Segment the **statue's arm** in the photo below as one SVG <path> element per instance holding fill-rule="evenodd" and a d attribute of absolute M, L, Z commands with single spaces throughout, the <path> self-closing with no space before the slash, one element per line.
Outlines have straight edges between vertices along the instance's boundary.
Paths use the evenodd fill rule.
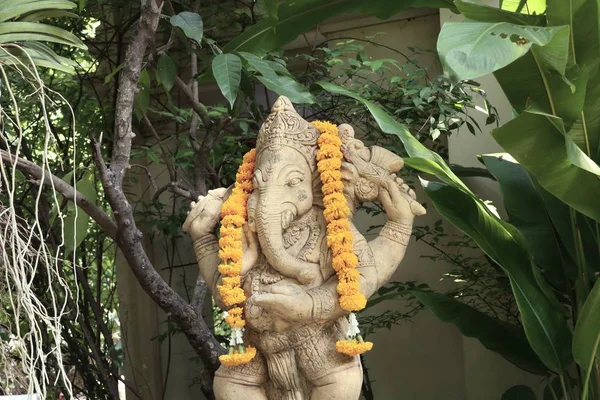
<path fill-rule="evenodd" d="M 217 238 L 215 234 L 210 233 L 196 237 L 193 241 L 194 249 L 199 268 L 200 273 L 214 297 L 215 301 L 219 307 L 223 308 L 219 294 L 216 288 L 220 281 L 220 274 L 218 271 L 218 265 L 221 263 L 218 254 L 219 247 Z"/>
<path fill-rule="evenodd" d="M 352 229 L 354 237 L 354 250 L 359 260 L 358 270 L 360 274 L 360 290 L 367 299 L 388 281 L 404 256 L 407 244 L 410 237 L 412 226 L 388 221 L 377 238 L 368 243 L 359 231 L 352 225 Z M 338 279 L 335 275 L 322 285 L 307 292 L 311 298 L 313 307 L 312 314 L 312 319 L 316 321 L 333 321 L 348 313 L 339 306 L 337 290 Z"/>
<path fill-rule="evenodd" d="M 425 210 L 416 200 L 414 192 L 400 180 L 392 181 L 385 189 L 381 189 L 379 199 L 383 205 L 389 219 L 376 238 L 368 242 L 352 224 L 352 230 L 354 237 L 354 250 L 358 257 L 359 261 L 358 269 L 360 273 L 360 289 L 367 299 L 389 280 L 404 257 L 412 231 L 412 223 L 415 216 L 425 214 Z M 347 313 L 339 306 L 337 291 L 337 278 L 335 275 L 319 287 L 307 291 L 313 302 L 312 320 L 330 321 L 339 318 Z"/>

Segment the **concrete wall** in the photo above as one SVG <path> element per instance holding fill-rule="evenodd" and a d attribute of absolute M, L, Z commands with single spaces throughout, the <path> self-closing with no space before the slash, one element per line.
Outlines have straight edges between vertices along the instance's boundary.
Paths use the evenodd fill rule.
<path fill-rule="evenodd" d="M 498 399 L 505 390 L 514 384 L 525 383 L 535 387 L 540 380 L 523 373 L 498 356 L 486 350 L 475 340 L 464 338 L 452 325 L 441 322 L 425 310 L 411 321 L 388 330 L 383 330 L 370 337 L 376 347 L 365 356 L 376 399 L 435 400 L 463 400 Z M 182 335 L 173 336 L 171 344 L 151 339 L 163 330 L 162 322 L 166 317 L 141 290 L 125 265 L 119 273 L 119 287 L 123 325 L 128 334 L 130 365 L 137 373 L 138 384 L 147 381 L 147 399 L 160 399 L 164 388 L 165 375 L 169 373 L 164 399 L 191 400 L 203 399 L 195 380 L 200 376 L 199 367 L 193 359 L 195 355 Z M 309 41 L 327 38 L 353 38 L 362 39 L 380 32 L 386 32 L 377 38 L 377 42 L 396 50 L 408 52 L 408 45 L 434 51 L 441 22 L 454 18 L 448 13 L 416 8 L 385 22 L 362 16 L 350 16 L 320 26 L 318 32 L 307 36 Z M 440 279 L 449 266 L 420 257 L 431 252 L 424 243 L 412 241 L 404 260 L 391 280 L 398 281 L 416 281 L 429 284 L 433 289 L 446 290 L 451 284 Z M 450 162 L 471 166 L 479 166 L 475 156 L 482 153 L 495 152 L 499 150 L 488 133 L 473 136 L 467 132 L 461 132 L 449 140 Z M 491 100 L 499 109 L 501 121 L 506 122 L 510 117 L 510 107 L 492 76 L 480 80 L 488 92 Z M 156 268 L 166 265 L 169 248 L 159 237 L 148 243 Z M 491 199 L 497 204 L 499 197 L 494 185 L 483 179 L 473 179 L 468 182 L 484 199 Z M 196 267 L 191 265 L 176 272 L 179 293 L 185 293 L 184 284 L 192 285 L 197 275 Z M 367 51 L 373 58 L 399 58 L 395 51 L 373 46 Z M 419 61 L 424 65 L 433 66 L 432 75 L 441 70 L 435 54 L 424 54 Z M 356 216 L 357 225 L 363 229 L 378 223 L 364 214 Z M 440 218 L 431 207 L 428 215 L 418 219 L 417 224 L 431 224 Z M 370 312 L 380 312 L 391 307 L 402 311 L 403 303 L 386 302 Z M 194 260 L 191 249 L 178 262 L 184 264 Z M 300 48 L 306 46 L 306 38 L 301 38 L 289 47 Z M 424 194 L 418 190 L 419 199 L 426 200 Z M 149 183 L 140 182 L 140 191 Z M 163 271 L 163 276 L 168 279 L 168 271 Z"/>

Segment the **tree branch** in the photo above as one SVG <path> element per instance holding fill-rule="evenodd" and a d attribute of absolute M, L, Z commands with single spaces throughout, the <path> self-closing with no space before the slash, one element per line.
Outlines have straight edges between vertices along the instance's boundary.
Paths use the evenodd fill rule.
<path fill-rule="evenodd" d="M 210 371 L 214 371 L 219 367 L 218 357 L 224 350 L 216 340 L 203 319 L 198 317 L 194 309 L 165 282 L 152 264 L 143 246 L 143 237 L 135 222 L 132 208 L 122 188 L 123 175 L 129 163 L 133 133 L 131 129 L 134 97 L 137 91 L 137 85 L 146 50 L 153 39 L 158 25 L 162 4 L 160 0 L 142 0 L 140 19 L 127 49 L 121 74 L 116 105 L 115 138 L 110 165 L 108 168 L 103 159 L 99 143 L 94 141 L 94 160 L 99 171 L 107 199 L 111 206 L 117 225 L 116 242 L 123 254 L 136 278 L 144 290 L 172 319 L 182 330 L 190 343 Z"/>
<path fill-rule="evenodd" d="M 77 191 L 68 183 L 47 171 L 45 171 L 39 166 L 25 159 L 15 156 L 4 150 L 0 150 L 1 161 L 8 164 L 13 164 L 22 172 L 31 176 L 40 181 L 41 185 L 52 186 L 67 200 L 73 201 L 91 217 L 95 221 L 99 224 L 108 236 L 114 239 L 116 236 L 117 227 L 114 222 L 103 209 L 88 200 L 84 195 Z"/>

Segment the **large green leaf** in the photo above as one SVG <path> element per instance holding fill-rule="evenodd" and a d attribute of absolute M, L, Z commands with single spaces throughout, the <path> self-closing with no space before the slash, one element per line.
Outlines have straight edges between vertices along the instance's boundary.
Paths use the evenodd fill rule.
<path fill-rule="evenodd" d="M 65 255 L 70 254 L 73 250 L 77 249 L 89 233 L 89 226 L 90 217 L 81 208 L 77 207 L 71 202 L 67 205 L 67 214 L 64 220 L 64 235 Z M 83 194 L 88 201 L 94 204 L 97 196 L 93 172 L 87 172 L 76 185 L 76 189 Z"/>
<path fill-rule="evenodd" d="M 458 9 L 464 17 L 474 21 L 487 22 L 504 22 L 521 25 L 528 25 L 541 26 L 545 25 L 545 16 L 541 15 L 529 15 L 516 12 L 512 12 L 504 9 L 477 4 L 469 1 L 461 0 L 456 0 L 455 2 Z"/>
<path fill-rule="evenodd" d="M 571 127 L 581 117 L 586 97 L 586 90 L 588 83 L 588 70 L 574 65 L 565 70 L 565 79 L 555 73 L 551 74 L 539 67 L 539 61 L 536 57 L 534 52 L 531 52 L 507 66 L 494 73 L 514 109 L 520 114 L 532 104 L 538 109 L 546 113 L 555 115 L 562 118 L 566 126 Z"/>
<path fill-rule="evenodd" d="M 49 13 L 58 10 L 68 10 L 76 8 L 76 4 L 70 1 L 62 0 L 22 0 L 18 1 L 10 0 L 0 1 L 0 22 L 8 21 L 16 17 L 36 12 L 44 12 Z"/>
<path fill-rule="evenodd" d="M 497 180 L 501 188 L 504 206 L 509 216 L 509 222 L 517 228 L 523 235 L 530 253 L 539 267 L 543 270 L 545 275 L 554 287 L 566 292 L 569 287 L 569 282 L 565 282 L 565 271 L 562 266 L 572 266 L 573 262 L 556 233 L 551 218 L 547 213 L 543 198 L 528 172 L 507 153 L 485 155 L 481 157 L 485 165 Z"/>
<path fill-rule="evenodd" d="M 492 214 L 484 203 L 473 195 L 446 184 L 433 182 L 424 182 L 424 187 L 436 210 L 450 222 L 473 239 L 486 254 L 506 271 L 520 312 L 526 334 L 530 344 L 540 358 L 549 369 L 560 374 L 564 373 L 571 362 L 570 340 L 571 336 L 564 313 L 560 311 L 558 302 L 548 287 L 543 287 L 544 282 L 536 278 L 534 271 L 535 266 L 529 256 L 522 234 L 513 226 L 499 219 Z"/>
<path fill-rule="evenodd" d="M 583 307 L 576 323 L 573 340 L 573 354 L 576 361 L 585 372 L 588 380 L 593 367 L 594 362 L 599 358 L 600 334 L 600 281 L 597 280 Z"/>
<path fill-rule="evenodd" d="M 502 394 L 501 400 L 536 400 L 537 398 L 535 392 L 529 386 L 523 385 L 517 385 L 512 387 Z"/>
<path fill-rule="evenodd" d="M 158 74 L 160 81 L 166 92 L 170 92 L 174 85 L 176 79 L 177 71 L 177 67 L 175 63 L 171 57 L 166 54 L 161 54 L 158 59 L 157 66 Z"/>
<path fill-rule="evenodd" d="M 547 17 L 548 26 L 568 25 L 570 27 L 573 47 L 571 49 L 572 61 L 582 66 L 586 66 L 590 71 L 590 75 L 595 75 L 600 59 L 599 55 L 600 50 L 598 32 L 598 7 L 597 0 L 548 0 Z"/>
<path fill-rule="evenodd" d="M 30 22 L 4 22 L 0 24 L 0 43 L 10 43 L 33 40 L 58 43 L 80 48 L 85 49 L 87 48 L 80 39 L 71 33 L 60 28 L 40 23 Z"/>
<path fill-rule="evenodd" d="M 595 220 L 600 222 L 600 208 L 597 203 L 600 196 L 600 178 L 581 167 L 593 167 L 594 163 L 590 160 L 575 146 L 569 145 L 573 141 L 566 135 L 561 119 L 547 114 L 530 111 L 526 111 L 516 118 L 497 129 L 492 133 L 498 143 L 531 173 L 543 188 L 571 207 Z"/>
<path fill-rule="evenodd" d="M 314 96 L 309 92 L 307 88 L 289 76 L 279 76 L 274 79 L 261 75 L 256 77 L 266 88 L 280 95 L 288 97 L 292 102 L 297 103 L 311 104 L 315 102 Z"/>
<path fill-rule="evenodd" d="M 247 70 L 258 73 L 263 76 L 271 80 L 277 81 L 278 75 L 269 62 L 251 53 L 243 52 L 238 52 L 237 54 L 244 58 L 248 64 Z"/>
<path fill-rule="evenodd" d="M 19 47 L 6 46 L 0 50 L 0 62 L 7 65 L 20 65 L 21 63 L 27 65 L 32 62 L 37 66 L 49 68 L 69 73 L 74 73 L 73 69 L 77 64 L 73 61 L 64 57 L 56 55 L 51 49 L 39 42 L 27 42 Z"/>
<path fill-rule="evenodd" d="M 517 327 L 492 317 L 476 309 L 446 295 L 431 292 L 414 291 L 410 292 L 426 307 L 432 311 L 440 320 L 454 324 L 464 336 L 476 338 L 488 349 L 497 353 L 519 368 L 532 373 L 542 375 L 547 375 L 548 371 L 532 349 L 528 342 L 523 331 Z"/>
<path fill-rule="evenodd" d="M 563 49 L 568 49 L 569 33 L 569 27 L 543 27 L 518 25 L 505 22 L 447 22 L 443 26 L 438 38 L 437 48 L 445 70 L 449 75 L 457 79 L 473 79 L 493 72 L 506 66 L 523 56 L 533 47 L 538 61 L 544 69 L 553 69 L 564 75 L 568 57 Z"/>
<path fill-rule="evenodd" d="M 180 28 L 187 37 L 194 40 L 197 44 L 201 44 L 203 36 L 203 22 L 201 17 L 199 14 L 185 11 L 171 17 L 170 20 L 171 25 L 175 27 Z"/>
<path fill-rule="evenodd" d="M 451 0 L 373 0 L 369 1 L 359 0 L 305 0 L 303 1 L 288 1 L 280 4 L 277 12 L 278 18 L 274 28 L 272 18 L 267 18 L 254 25 L 249 29 L 235 38 L 223 48 L 224 52 L 244 51 L 256 53 L 279 49 L 285 45 L 329 18 L 342 14 L 353 12 L 370 14 L 382 19 L 386 19 L 402 10 L 412 6 L 437 8 L 441 7 L 455 9 Z"/>
<path fill-rule="evenodd" d="M 232 108 L 236 98 L 241 79 L 242 63 L 240 58 L 234 54 L 220 54 L 213 59 L 212 64 L 213 72 L 217 83 L 222 93 L 229 102 Z"/>

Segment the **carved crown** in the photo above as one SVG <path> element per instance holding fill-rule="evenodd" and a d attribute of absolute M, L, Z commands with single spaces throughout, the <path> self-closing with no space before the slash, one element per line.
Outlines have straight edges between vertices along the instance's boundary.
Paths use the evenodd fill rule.
<path fill-rule="evenodd" d="M 293 148 L 300 152 L 305 158 L 313 171 L 316 166 L 316 158 L 317 140 L 320 134 L 315 127 L 305 120 L 297 113 L 289 99 L 284 96 L 280 96 L 273 105 L 270 113 L 260 129 L 258 134 L 256 147 L 257 155 L 267 149 L 277 150 L 279 146 L 288 146 Z"/>

